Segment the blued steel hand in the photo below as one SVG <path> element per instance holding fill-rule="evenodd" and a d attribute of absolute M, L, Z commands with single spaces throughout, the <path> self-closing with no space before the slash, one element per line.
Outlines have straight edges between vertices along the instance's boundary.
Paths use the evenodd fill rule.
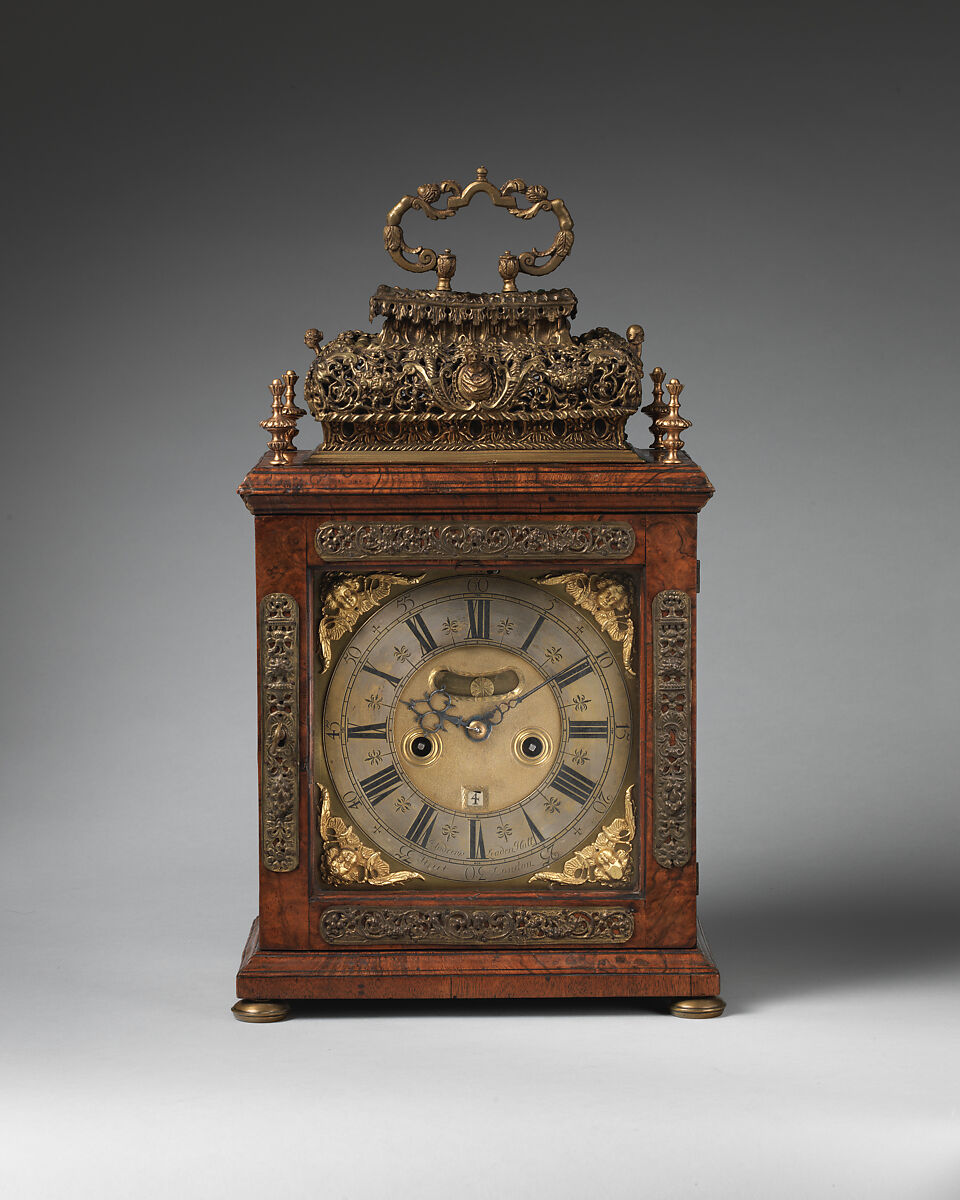
<path fill-rule="evenodd" d="M 450 694 L 441 689 L 435 689 L 425 695 L 422 699 L 404 702 L 413 714 L 422 731 L 426 733 L 440 732 L 446 721 L 465 728 L 469 723 L 462 718 L 449 712 L 453 702 Z"/>
<path fill-rule="evenodd" d="M 493 725 L 501 723 L 506 713 L 559 676 L 587 661 L 589 656 L 583 656 L 582 658 L 550 676 L 520 696 L 501 703 L 485 713 L 474 717 L 466 725 L 471 726 L 481 724 L 487 727 L 484 737 L 488 736 Z M 480 738 L 475 740 L 484 740 Z"/>

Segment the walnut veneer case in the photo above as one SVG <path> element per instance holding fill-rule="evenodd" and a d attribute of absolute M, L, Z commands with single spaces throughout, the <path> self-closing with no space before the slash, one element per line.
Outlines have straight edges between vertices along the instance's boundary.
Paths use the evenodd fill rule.
<path fill-rule="evenodd" d="M 570 332 L 578 301 L 569 289 L 521 291 L 516 279 L 551 272 L 573 248 L 573 223 L 563 202 L 518 178 L 496 188 L 482 169 L 465 189 L 452 180 L 421 186 L 389 212 L 385 247 L 400 267 L 437 274 L 432 290 L 380 286 L 370 304 L 381 330 L 304 337 L 314 354 L 303 395 L 324 436 L 314 452 L 293 448 L 299 417 L 293 370 L 271 383 L 270 448 L 238 490 L 255 519 L 258 618 L 260 903 L 237 979 L 237 1018 L 279 1021 L 297 999 L 652 996 L 670 998 L 676 1016 L 720 1015 L 719 974 L 698 931 L 695 801 L 695 648 L 698 514 L 714 489 L 683 450 L 679 382 L 652 370 L 651 448 L 635 451 L 625 440 L 625 422 L 641 405 L 643 330 Z M 499 292 L 454 291 L 455 255 L 404 243 L 403 217 L 446 221 L 478 196 L 522 221 L 553 216 L 559 226 L 550 248 L 501 256 Z"/>

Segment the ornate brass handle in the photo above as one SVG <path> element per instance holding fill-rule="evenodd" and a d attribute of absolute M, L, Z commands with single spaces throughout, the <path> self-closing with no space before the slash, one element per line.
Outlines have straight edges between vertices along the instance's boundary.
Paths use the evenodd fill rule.
<path fill-rule="evenodd" d="M 487 194 L 495 206 L 504 208 L 514 217 L 525 221 L 544 211 L 552 212 L 558 221 L 559 229 L 550 247 L 545 250 L 533 249 L 517 255 L 507 251 L 498 259 L 504 292 L 516 291 L 515 279 L 518 273 L 540 276 L 552 272 L 571 251 L 574 239 L 572 218 L 561 199 L 548 199 L 548 190 L 540 185 L 527 185 L 523 179 L 512 179 L 499 188 L 488 182 L 486 167 L 477 168 L 477 178 L 464 189 L 452 179 L 420 186 L 416 195 L 406 195 L 388 214 L 384 235 L 385 248 L 395 262 L 406 270 L 414 272 L 437 271 L 437 291 L 450 291 L 457 259 L 448 248 L 439 253 L 427 246 L 410 247 L 404 242 L 401 221 L 409 209 L 417 209 L 431 220 L 441 220 L 454 215 L 479 193 Z M 443 194 L 451 196 L 445 207 L 434 207 Z M 522 194 L 529 202 L 529 208 L 520 208 L 517 194 Z M 538 264 L 538 259 L 548 260 Z"/>

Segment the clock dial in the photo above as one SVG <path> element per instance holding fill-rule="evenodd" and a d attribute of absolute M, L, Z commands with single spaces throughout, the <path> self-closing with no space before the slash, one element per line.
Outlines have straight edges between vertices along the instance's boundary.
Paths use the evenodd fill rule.
<path fill-rule="evenodd" d="M 380 606 L 345 645 L 333 669 L 323 706 L 322 751 L 335 791 L 368 843 L 441 885 L 519 881 L 570 855 L 604 823 L 627 783 L 633 753 L 631 700 L 617 653 L 589 617 L 552 592 L 515 579 L 478 575 L 442 578 L 410 588 Z"/>

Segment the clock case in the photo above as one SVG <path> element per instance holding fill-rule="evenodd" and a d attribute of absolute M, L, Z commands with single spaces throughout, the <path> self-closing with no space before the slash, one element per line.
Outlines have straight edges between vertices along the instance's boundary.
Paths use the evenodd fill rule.
<path fill-rule="evenodd" d="M 642 329 L 632 326 L 626 340 L 601 329 L 571 340 L 568 321 L 577 309 L 573 294 L 506 291 L 513 263 L 500 261 L 505 292 L 479 295 L 453 292 L 441 274 L 431 292 L 380 288 L 370 310 L 387 318 L 380 335 L 341 335 L 325 348 L 316 329 L 305 336 L 315 355 L 304 393 L 325 433 L 316 451 L 296 451 L 295 373 L 273 382 L 272 448 L 245 477 L 238 492 L 254 516 L 258 628 L 260 813 L 259 906 L 237 975 L 238 1018 L 256 1021 L 281 1019 L 290 1000 L 648 996 L 677 999 L 676 1015 L 719 1015 L 719 974 L 698 926 L 695 781 L 697 517 L 714 490 L 703 471 L 680 449 L 679 384 L 663 404 L 663 371 L 653 371 L 652 448 L 638 452 L 627 444 L 623 427 L 640 402 Z M 417 576 L 436 571 L 457 575 L 475 573 L 612 575 L 630 580 L 636 698 L 636 779 L 631 798 L 635 828 L 624 879 L 566 884 L 407 890 L 362 877 L 337 886 L 321 868 L 325 841 L 315 735 L 323 661 L 316 651 L 321 599 L 330 581 L 349 576 Z M 349 356 L 373 346 L 392 344 L 394 368 L 431 352 L 449 358 L 444 385 L 469 407 L 446 420 L 419 397 L 419 445 L 380 411 L 357 445 L 356 409 L 333 412 L 331 379 Z M 499 386 L 511 371 L 511 354 L 571 353 L 595 369 L 598 334 L 615 359 L 632 359 L 617 396 L 591 400 L 589 378 L 561 419 L 540 419 L 526 396 L 527 425 L 483 402 L 483 371 Z M 543 208 L 537 189 L 494 188 L 477 174 L 494 203 L 521 195 Z M 471 329 L 449 318 L 458 304 L 482 315 Z M 342 339 L 354 337 L 344 357 Z"/>

